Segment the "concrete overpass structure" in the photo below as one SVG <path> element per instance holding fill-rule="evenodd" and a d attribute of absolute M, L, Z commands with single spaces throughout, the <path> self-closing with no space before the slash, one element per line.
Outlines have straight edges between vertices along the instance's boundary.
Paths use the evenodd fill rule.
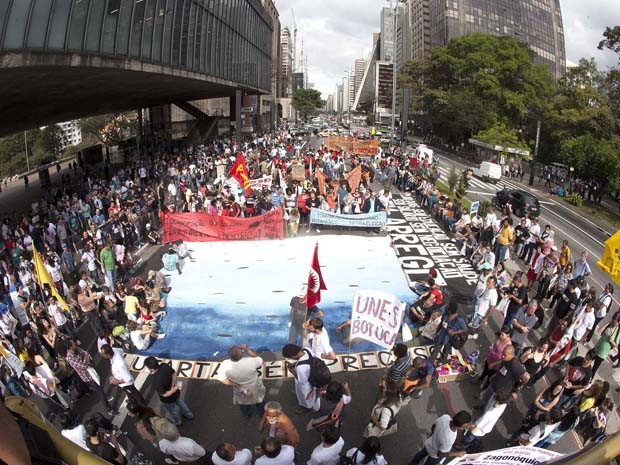
<path fill-rule="evenodd" d="M 1 0 L 0 6 L 0 136 L 35 127 L 90 115 L 148 107 L 177 102 L 227 96 L 240 100 L 241 91 L 248 94 L 267 94 L 271 92 L 272 66 L 272 20 L 259 0 Z"/>

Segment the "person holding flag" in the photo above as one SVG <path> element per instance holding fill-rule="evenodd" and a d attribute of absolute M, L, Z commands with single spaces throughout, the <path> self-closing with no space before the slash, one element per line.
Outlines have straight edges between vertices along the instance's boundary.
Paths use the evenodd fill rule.
<path fill-rule="evenodd" d="M 241 151 L 237 157 L 235 161 L 231 167 L 229 172 L 229 176 L 233 177 L 239 184 L 247 197 L 251 192 L 249 173 L 247 167 L 244 155 Z"/>

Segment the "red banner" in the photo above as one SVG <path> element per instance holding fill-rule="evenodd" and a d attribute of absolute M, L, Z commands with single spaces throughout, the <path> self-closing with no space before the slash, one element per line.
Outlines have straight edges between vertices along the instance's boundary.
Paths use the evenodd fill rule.
<path fill-rule="evenodd" d="M 163 229 L 163 242 L 167 243 L 180 239 L 191 242 L 235 241 L 285 239 L 282 210 L 277 209 L 260 216 L 245 218 L 224 217 L 202 213 L 171 213 L 162 215 Z"/>

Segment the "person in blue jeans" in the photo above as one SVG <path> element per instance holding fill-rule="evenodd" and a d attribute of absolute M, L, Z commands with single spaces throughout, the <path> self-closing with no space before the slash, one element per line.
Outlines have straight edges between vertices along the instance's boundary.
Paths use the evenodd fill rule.
<path fill-rule="evenodd" d="M 154 357 L 148 357 L 145 361 L 145 365 L 153 379 L 155 389 L 158 394 L 163 406 L 169 415 L 171 420 L 177 427 L 183 423 L 176 409 L 178 409 L 183 417 L 190 420 L 195 417 L 185 402 L 180 398 L 181 390 L 181 384 L 177 382 L 177 373 L 167 364 L 162 364 Z"/>
<path fill-rule="evenodd" d="M 470 429 L 474 427 L 471 423 L 472 418 L 470 413 L 466 411 L 460 411 L 452 417 L 447 414 L 441 416 L 434 422 L 431 436 L 424 443 L 424 447 L 414 456 L 408 465 L 435 465 L 440 463 L 447 457 L 461 457 L 466 454 L 465 450 L 452 452 L 452 448 L 457 438 L 458 432 L 460 430 Z"/>

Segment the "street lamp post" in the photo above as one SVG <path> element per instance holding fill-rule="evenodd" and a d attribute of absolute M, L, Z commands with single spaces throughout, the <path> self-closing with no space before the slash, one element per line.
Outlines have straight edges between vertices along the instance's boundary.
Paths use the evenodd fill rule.
<path fill-rule="evenodd" d="M 537 120 L 537 126 L 535 143 L 534 154 L 531 165 L 530 170 L 530 175 L 528 185 L 533 186 L 535 174 L 536 163 L 538 155 L 539 145 L 541 126 L 541 120 Z"/>

